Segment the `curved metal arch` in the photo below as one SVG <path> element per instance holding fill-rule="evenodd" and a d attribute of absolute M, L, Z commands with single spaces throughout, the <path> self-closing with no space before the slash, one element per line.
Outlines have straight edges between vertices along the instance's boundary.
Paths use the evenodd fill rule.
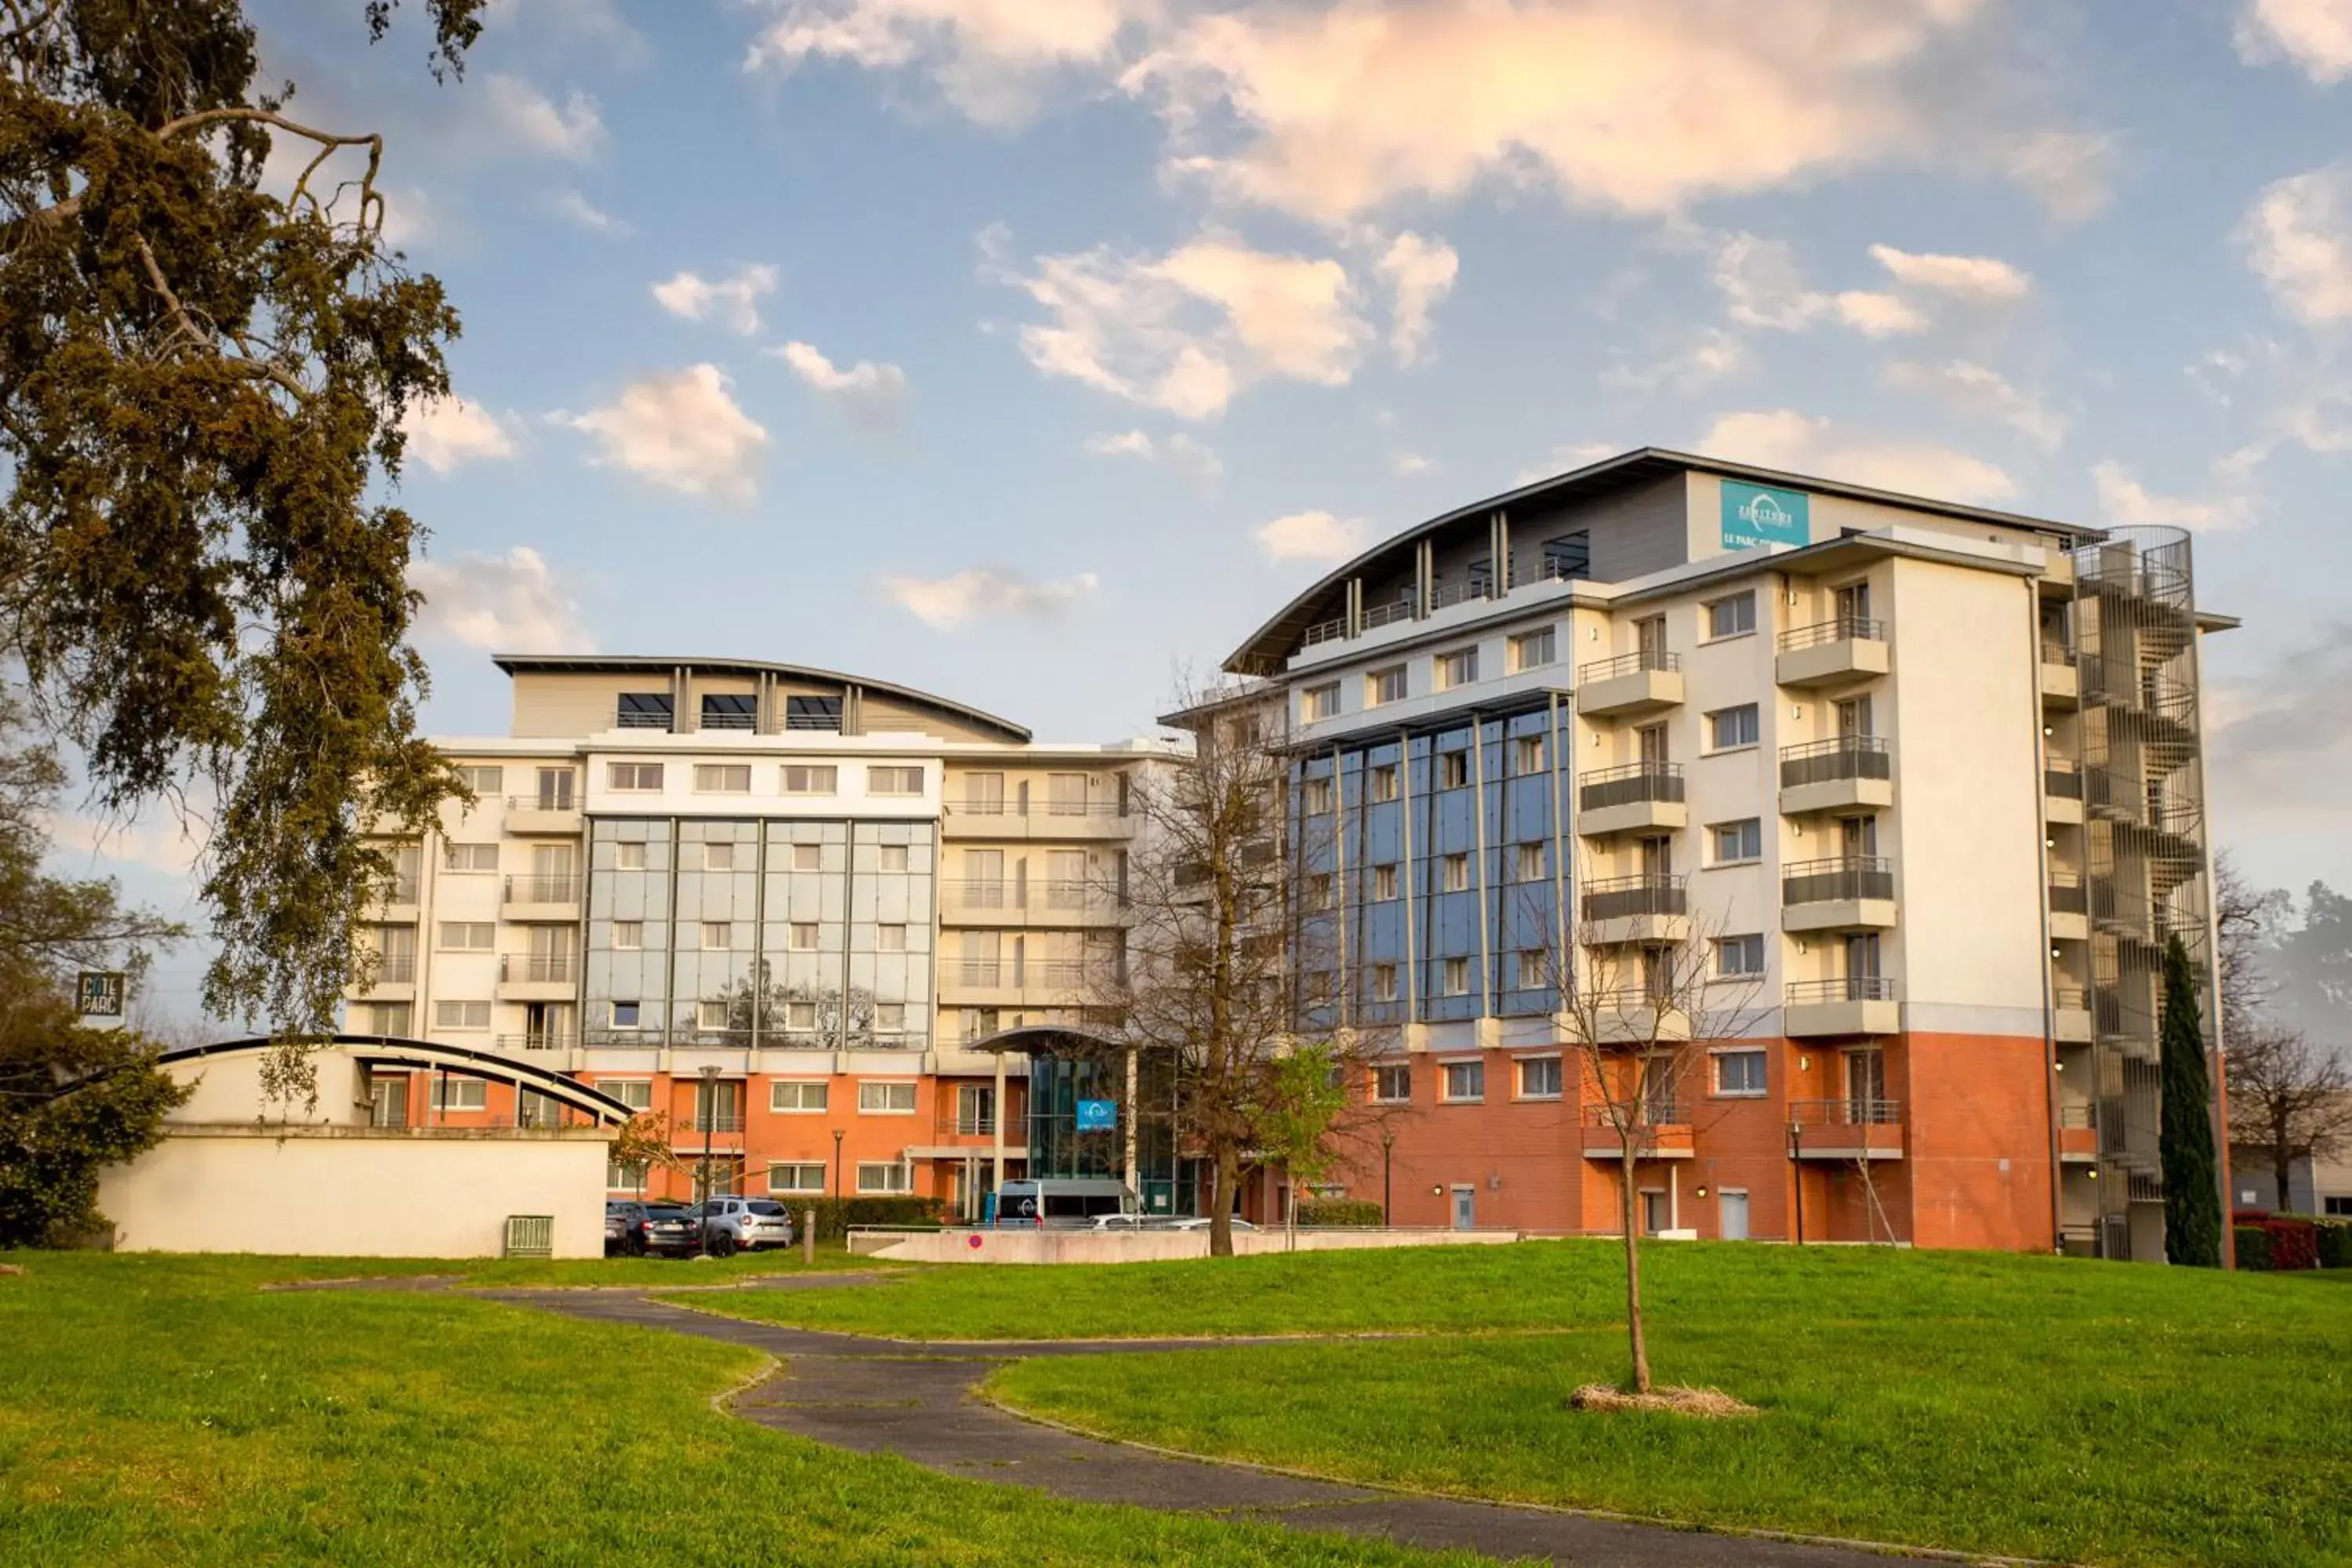
<path fill-rule="evenodd" d="M 634 1109 L 598 1089 L 542 1067 L 489 1052 L 399 1037 L 338 1034 L 325 1038 L 323 1045 L 345 1049 L 368 1063 L 430 1070 L 445 1068 L 538 1092 L 610 1125 L 624 1125 L 637 1114 Z M 214 1057 L 263 1052 L 280 1043 L 270 1036 L 242 1037 L 163 1052 L 154 1061 L 164 1066 Z"/>
<path fill-rule="evenodd" d="M 1101 1031 L 1082 1026 L 1049 1024 L 1034 1024 L 1005 1029 L 974 1041 L 962 1042 L 959 1048 L 973 1051 L 993 1052 L 1018 1051 L 1027 1054 L 1050 1054 L 1053 1041 L 1077 1040 L 1097 1050 L 1124 1049 L 1124 1043 Z"/>

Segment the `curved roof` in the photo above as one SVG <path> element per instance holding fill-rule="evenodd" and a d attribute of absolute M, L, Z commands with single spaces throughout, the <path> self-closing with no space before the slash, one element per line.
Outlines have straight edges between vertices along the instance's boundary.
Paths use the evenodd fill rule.
<path fill-rule="evenodd" d="M 585 674 L 616 674 L 645 670 L 669 671 L 682 668 L 698 672 L 744 676 L 772 675 L 793 679 L 857 688 L 921 706 L 997 732 L 1005 739 L 1024 743 L 1034 738 L 1030 730 L 1008 720 L 932 693 L 883 680 L 813 667 L 737 658 L 681 656 L 614 655 L 497 654 L 493 664 L 510 676 L 519 672 Z"/>
<path fill-rule="evenodd" d="M 634 1109 L 594 1088 L 533 1063 L 470 1048 L 391 1036 L 337 1034 L 325 1038 L 323 1045 L 344 1048 L 368 1064 L 427 1070 L 447 1069 L 531 1089 L 610 1125 L 624 1125 L 637 1113 Z M 163 1066 L 216 1056 L 262 1052 L 280 1044 L 277 1037 L 261 1035 L 163 1051 L 154 1060 Z"/>
<path fill-rule="evenodd" d="M 1050 1053 L 1067 1041 L 1077 1040 L 1095 1049 L 1117 1048 L 1120 1044 L 1112 1037 L 1087 1026 L 1052 1024 L 1034 1024 L 1007 1028 L 977 1040 L 963 1042 L 961 1048 L 975 1051 Z"/>
<path fill-rule="evenodd" d="M 1452 510 L 1391 536 L 1331 572 L 1296 596 L 1227 658 L 1222 668 L 1235 674 L 1266 675 L 1277 671 L 1311 626 L 1328 617 L 1324 603 L 1349 580 L 1453 524 L 1530 500 L 1557 506 L 1597 500 L 1620 490 L 1681 473 L 1704 472 L 1770 486 L 1891 505 L 1956 518 L 2058 533 L 2084 541 L 2103 536 L 2097 529 L 1756 467 L 1666 449 L 1645 447 Z"/>

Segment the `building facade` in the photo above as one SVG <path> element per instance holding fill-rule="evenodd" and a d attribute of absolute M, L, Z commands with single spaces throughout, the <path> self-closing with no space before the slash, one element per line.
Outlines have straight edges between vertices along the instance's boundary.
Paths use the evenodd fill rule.
<path fill-rule="evenodd" d="M 1137 789 L 1172 755 L 1163 742 L 1045 745 L 1018 725 L 930 694 L 817 669 L 733 661 L 626 658 L 504 657 L 514 696 L 510 735 L 440 741 L 477 795 L 420 843 L 403 845 L 394 895 L 364 937 L 376 960 L 346 1007 L 351 1030 L 484 1048 L 547 1064 L 667 1121 L 684 1171 L 612 1172 L 614 1191 L 682 1196 L 699 1186 L 790 1196 L 916 1194 L 971 1213 L 1000 1173 L 1022 1173 L 1029 1147 L 1027 1056 L 1007 1076 L 998 1037 L 1039 1026 L 1076 1025 L 1124 963 L 1121 916 Z M 536 1112 L 497 1086 L 461 1079 L 382 1083 L 378 1119 L 410 1125 L 527 1121 Z"/>
<path fill-rule="evenodd" d="M 2187 537 L 2165 530 L 2100 531 L 1643 449 L 1450 513 L 1387 541 L 1295 598 L 1226 662 L 1281 694 L 1297 752 L 1295 846 L 1305 919 L 1328 927 L 1328 972 L 1302 976 L 1302 997 L 1394 1046 L 1365 1093 L 1383 1112 L 1382 1152 L 1357 1163 L 1349 1190 L 1388 1202 L 1392 1223 L 1618 1229 L 1618 1144 L 1582 1083 L 1562 986 L 1645 984 L 1676 942 L 1704 942 L 1712 972 L 1677 1080 L 1655 1086 L 1661 1123 L 1641 1163 L 1640 1223 L 1663 1233 L 2162 1256 L 2157 1045 L 2163 944 L 2179 935 L 2209 974 L 2213 953 L 2198 678 L 2200 636 L 2234 623 L 2197 609 Z"/>

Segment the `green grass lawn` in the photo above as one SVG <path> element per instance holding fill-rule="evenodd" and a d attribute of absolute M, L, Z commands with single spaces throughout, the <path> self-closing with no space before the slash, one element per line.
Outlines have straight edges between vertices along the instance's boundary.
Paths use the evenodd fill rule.
<path fill-rule="evenodd" d="M 1332 1538 L 1055 1501 L 1015 1489 L 945 1479 L 893 1459 L 843 1455 L 718 1414 L 709 1401 L 763 1364 L 751 1352 L 683 1336 L 574 1321 L 448 1293 L 259 1292 L 263 1280 L 435 1270 L 432 1264 L 12 1254 L 29 1272 L 0 1284 L 0 1563 L 12 1564 L 363 1565 L 698 1565 L 1132 1564 L 1398 1565 L 1468 1562 Z"/>
<path fill-rule="evenodd" d="M 1114 1435 L 1343 1476 L 1696 1522 L 1767 1527 L 2100 1563 L 2352 1563 L 2352 1302 L 2307 1276 L 2236 1275 L 1997 1255 L 1672 1244 L 1645 1249 L 1653 1360 L 1661 1381 L 1717 1385 L 1761 1407 L 1759 1417 L 1724 1423 L 1566 1412 L 1561 1397 L 1579 1383 L 1621 1379 L 1625 1363 L 1619 1255 L 1612 1245 L 1561 1243 L 1091 1268 L 936 1268 L 881 1291 L 702 1297 L 705 1309 L 832 1328 L 960 1337 L 1437 1331 L 1414 1340 L 1027 1362 L 1002 1372 L 992 1386 L 1008 1404 Z"/>

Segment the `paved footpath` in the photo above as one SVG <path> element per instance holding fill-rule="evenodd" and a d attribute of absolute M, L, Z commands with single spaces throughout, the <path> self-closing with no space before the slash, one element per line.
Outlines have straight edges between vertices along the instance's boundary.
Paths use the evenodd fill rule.
<path fill-rule="evenodd" d="M 973 1395 L 977 1384 L 1003 1362 L 1031 1357 L 1142 1352 L 1294 1341 L 910 1342 L 814 1331 L 689 1311 L 629 1290 L 482 1290 L 492 1299 L 596 1321 L 640 1326 L 750 1346 L 782 1360 L 783 1369 L 732 1399 L 730 1409 L 751 1422 L 851 1451 L 892 1453 L 941 1472 L 1034 1489 L 1063 1499 L 1239 1517 L 1301 1529 L 1373 1536 L 1415 1546 L 1470 1550 L 1493 1558 L 1610 1568 L 1888 1568 L 1888 1555 L 1854 1545 L 1686 1531 L 1558 1510 L 1424 1497 L 1301 1478 L 1086 1437 L 1021 1418 Z M 793 1276 L 757 1289 L 815 1289 L 880 1282 L 875 1275 Z"/>

